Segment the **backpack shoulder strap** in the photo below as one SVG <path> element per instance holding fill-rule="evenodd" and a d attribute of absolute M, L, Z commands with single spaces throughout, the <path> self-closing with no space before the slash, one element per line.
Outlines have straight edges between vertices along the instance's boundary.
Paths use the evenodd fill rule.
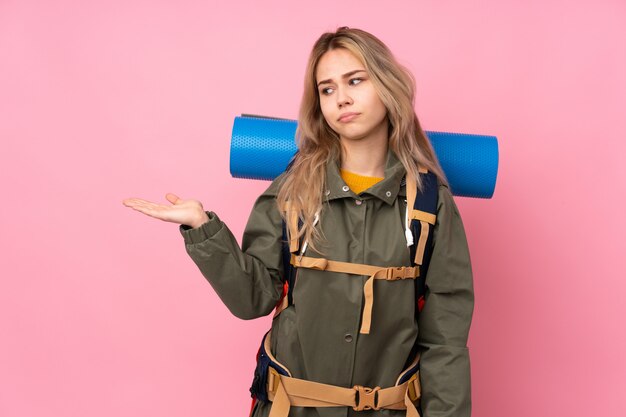
<path fill-rule="evenodd" d="M 298 237 L 298 232 L 303 226 L 303 221 L 299 219 L 298 212 L 288 202 L 286 207 L 280 209 L 286 212 L 287 222 L 282 220 L 282 261 L 284 274 L 283 279 L 283 294 L 276 307 L 274 318 L 284 309 L 293 303 L 293 290 L 295 283 L 297 273 L 296 269 L 291 263 L 291 255 L 297 252 L 300 247 L 300 240 Z"/>
<path fill-rule="evenodd" d="M 425 170 L 420 170 L 420 178 L 422 182 L 422 190 L 418 191 L 416 180 L 408 175 L 406 179 L 407 201 L 407 208 L 412 207 L 407 216 L 413 239 L 416 243 L 411 246 L 411 257 L 413 265 L 419 265 L 420 269 L 420 277 L 416 282 L 417 315 L 423 309 L 425 302 L 425 297 L 426 289 L 425 278 L 427 273 L 432 251 L 433 239 L 433 233 L 436 221 L 437 208 L 438 202 L 438 183 L 436 175 Z"/>
<path fill-rule="evenodd" d="M 408 214 L 408 218 L 409 226 L 413 232 L 415 247 L 415 252 L 412 257 L 413 264 L 423 266 L 425 262 L 427 263 L 427 252 L 430 249 L 428 244 L 432 239 L 432 231 L 436 222 L 436 214 L 438 199 L 438 187 L 436 175 L 427 171 L 420 171 L 420 175 L 422 183 L 422 188 L 421 193 L 417 188 L 417 181 L 409 175 L 406 179 L 407 207 L 412 207 Z M 424 275 L 425 271 L 421 274 Z"/>
<path fill-rule="evenodd" d="M 294 253 L 298 250 L 299 244 L 299 240 L 297 237 L 297 233 L 290 229 L 290 236 L 296 235 L 295 240 L 296 244 L 292 245 L 293 239 L 288 243 L 288 237 L 287 230 L 288 226 L 283 220 L 282 261 L 283 262 L 285 293 L 286 303 L 284 307 L 293 304 L 293 293 L 296 277 L 296 268 L 291 263 L 291 259 L 292 253 Z M 302 227 L 302 221 L 297 218 L 296 223 L 298 229 Z"/>

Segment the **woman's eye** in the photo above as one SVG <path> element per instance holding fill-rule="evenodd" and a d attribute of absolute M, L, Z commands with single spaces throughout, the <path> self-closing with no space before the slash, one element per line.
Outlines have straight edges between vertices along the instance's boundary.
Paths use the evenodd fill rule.
<path fill-rule="evenodd" d="M 321 92 L 322 94 L 327 95 L 332 93 L 333 89 L 329 87 L 322 89 Z"/>
<path fill-rule="evenodd" d="M 355 85 L 360 83 L 360 82 L 364 80 L 361 78 L 353 78 L 348 82 L 352 85 Z"/>

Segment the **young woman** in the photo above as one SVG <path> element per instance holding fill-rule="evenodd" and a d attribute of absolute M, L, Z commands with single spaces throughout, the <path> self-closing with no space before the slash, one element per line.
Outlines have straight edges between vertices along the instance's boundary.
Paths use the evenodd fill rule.
<path fill-rule="evenodd" d="M 418 416 L 470 416 L 470 369 L 467 341 L 473 308 L 473 286 L 469 254 L 462 222 L 444 176 L 414 111 L 414 80 L 380 40 L 365 31 L 343 27 L 332 33 L 324 33 L 315 43 L 308 62 L 297 130 L 298 153 L 287 170 L 255 202 L 240 248 L 226 225 L 197 200 L 183 200 L 172 194 L 165 196 L 172 205 L 161 205 L 138 199 L 125 199 L 124 204 L 150 216 L 179 224 L 188 253 L 233 314 L 247 320 L 275 312 L 271 332 L 265 339 L 266 354 L 275 362 L 270 370 L 260 368 L 261 384 L 271 401 L 256 401 L 253 416 Z M 432 214 L 414 209 L 413 200 L 424 199 L 430 177 L 436 201 Z M 297 278 L 285 296 L 285 275 L 297 270 Z M 416 300 L 416 285 L 425 278 L 425 298 Z M 412 218 L 418 220 L 419 237 L 408 228 Z"/>

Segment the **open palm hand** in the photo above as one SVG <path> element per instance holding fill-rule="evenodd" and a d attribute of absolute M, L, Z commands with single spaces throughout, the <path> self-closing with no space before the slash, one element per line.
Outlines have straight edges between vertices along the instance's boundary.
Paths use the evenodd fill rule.
<path fill-rule="evenodd" d="M 131 198 L 123 200 L 124 205 L 147 215 L 164 221 L 187 225 L 195 228 L 204 223 L 208 218 L 200 201 L 191 199 L 184 200 L 171 193 L 167 193 L 166 198 L 172 205 L 160 204 L 137 198 Z"/>

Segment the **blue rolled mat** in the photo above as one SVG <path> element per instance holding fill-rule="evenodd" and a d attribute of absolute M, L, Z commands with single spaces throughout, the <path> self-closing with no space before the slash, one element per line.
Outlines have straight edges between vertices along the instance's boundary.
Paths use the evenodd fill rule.
<path fill-rule="evenodd" d="M 230 160 L 230 170 L 233 177 L 252 179 L 272 180 L 282 173 L 297 150 L 294 140 L 297 122 L 292 120 L 249 115 L 235 117 L 232 133 Z M 491 198 L 495 189 L 498 166 L 498 145 L 496 136 L 425 131 L 432 145 L 448 180 L 451 191 L 456 196 L 483 198 Z"/>

